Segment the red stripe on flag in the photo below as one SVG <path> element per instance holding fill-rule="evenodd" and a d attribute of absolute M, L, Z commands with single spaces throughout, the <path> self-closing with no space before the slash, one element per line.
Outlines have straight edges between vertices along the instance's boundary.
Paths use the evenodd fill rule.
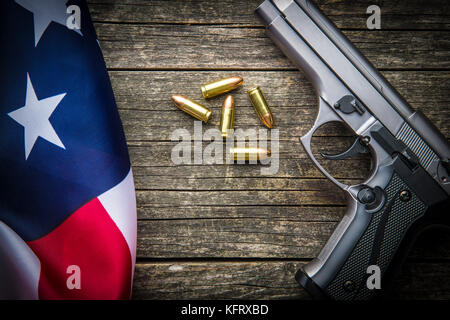
<path fill-rule="evenodd" d="M 131 294 L 131 256 L 127 243 L 122 234 L 97 198 L 96 198 L 75 212 L 65 221 L 49 234 L 40 239 L 27 243 L 38 257 L 41 263 L 41 273 L 39 283 L 39 299 L 129 299 Z M 69 289 L 76 279 L 72 277 L 67 285 L 69 276 L 74 275 L 72 268 L 68 270 L 69 266 L 79 266 L 81 289 L 74 288 Z"/>

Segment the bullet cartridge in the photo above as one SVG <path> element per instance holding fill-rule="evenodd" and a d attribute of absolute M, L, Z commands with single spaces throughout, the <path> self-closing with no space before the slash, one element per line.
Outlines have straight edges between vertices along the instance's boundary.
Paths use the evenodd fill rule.
<path fill-rule="evenodd" d="M 220 125 L 220 129 L 222 137 L 227 138 L 231 134 L 228 130 L 233 129 L 234 125 L 235 111 L 235 107 L 234 98 L 230 95 L 228 95 L 225 100 L 222 107 Z"/>
<path fill-rule="evenodd" d="M 239 160 L 243 160 L 247 161 L 254 160 L 259 160 L 259 161 L 268 159 L 271 155 L 271 151 L 268 149 L 259 148 L 251 147 L 231 147 L 230 150 L 230 159 L 232 159 L 236 161 Z"/>
<path fill-rule="evenodd" d="M 256 112 L 261 121 L 269 128 L 272 128 L 274 124 L 273 116 L 270 109 L 266 99 L 262 91 L 259 87 L 249 90 L 248 93 L 249 97 Z"/>
<path fill-rule="evenodd" d="M 180 95 L 173 95 L 171 98 L 177 108 L 189 114 L 197 119 L 207 123 L 212 113 L 209 109 L 192 100 Z"/>
<path fill-rule="evenodd" d="M 209 83 L 200 87 L 204 98 L 206 99 L 214 97 L 221 94 L 226 93 L 233 90 L 237 88 L 243 84 L 243 78 L 238 76 L 234 76 L 226 78 L 220 80 Z"/>

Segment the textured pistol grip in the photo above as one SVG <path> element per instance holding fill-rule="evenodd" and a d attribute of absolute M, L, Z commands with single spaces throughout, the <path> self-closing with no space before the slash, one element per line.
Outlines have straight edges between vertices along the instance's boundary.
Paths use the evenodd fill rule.
<path fill-rule="evenodd" d="M 308 264 L 295 275 L 297 280 L 314 298 L 321 298 L 326 297 L 338 300 L 368 300 L 381 290 L 368 288 L 367 281 L 371 273 L 368 273 L 368 267 L 374 265 L 379 267 L 381 279 L 381 289 L 385 288 L 383 280 L 387 272 L 391 271 L 391 265 L 397 255 L 401 254 L 399 249 L 410 227 L 424 215 L 428 208 L 394 171 L 393 175 L 385 189 L 385 201 L 383 207 L 376 212 L 370 213 L 364 210 L 357 210 L 356 215 L 368 217 L 367 223 L 359 223 L 358 230 L 361 235 L 358 239 L 350 238 L 350 233 L 355 233 L 355 229 L 350 231 L 350 227 L 355 228 L 355 224 L 347 223 L 347 230 L 341 233 L 342 237 L 338 239 L 331 237 L 330 241 L 337 242 L 336 246 L 330 243 L 326 245 L 336 248 L 340 245 L 349 248 L 347 256 L 338 263 L 329 259 L 322 264 L 320 268 L 310 275 Z M 333 252 L 328 256 L 333 257 Z M 362 217 L 353 217 L 357 219 Z"/>

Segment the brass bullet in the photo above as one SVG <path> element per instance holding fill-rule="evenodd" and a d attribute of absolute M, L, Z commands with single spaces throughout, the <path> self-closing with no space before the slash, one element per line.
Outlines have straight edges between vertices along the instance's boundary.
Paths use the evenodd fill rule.
<path fill-rule="evenodd" d="M 197 119 L 202 121 L 206 123 L 209 119 L 212 113 L 209 109 L 192 100 L 180 95 L 173 95 L 171 98 L 177 108 L 189 114 Z"/>
<path fill-rule="evenodd" d="M 204 98 L 206 99 L 214 97 L 221 94 L 226 93 L 233 90 L 237 88 L 243 84 L 243 78 L 239 76 L 234 76 L 226 78 L 220 80 L 209 83 L 200 87 Z"/>
<path fill-rule="evenodd" d="M 270 109 L 266 99 L 262 91 L 259 87 L 256 87 L 256 88 L 249 90 L 248 93 L 250 99 L 258 116 L 263 123 L 269 128 L 272 128 L 274 124 L 273 116 Z"/>
<path fill-rule="evenodd" d="M 229 129 L 233 129 L 234 125 L 235 111 L 235 107 L 234 98 L 230 95 L 228 95 L 225 100 L 222 107 L 220 125 L 220 129 L 222 136 L 222 137 L 227 138 L 230 134 Z"/>
<path fill-rule="evenodd" d="M 271 155 L 271 151 L 268 149 L 259 148 L 251 147 L 231 147 L 230 150 L 230 159 L 232 159 L 236 161 L 239 160 L 243 160 L 247 161 L 252 160 L 263 160 L 268 159 Z"/>

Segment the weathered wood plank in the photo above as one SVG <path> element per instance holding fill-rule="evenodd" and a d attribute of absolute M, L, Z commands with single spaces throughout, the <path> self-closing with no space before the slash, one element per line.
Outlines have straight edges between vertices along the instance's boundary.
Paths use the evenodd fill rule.
<path fill-rule="evenodd" d="M 302 161 L 289 159 L 289 160 L 280 161 L 278 171 L 275 175 L 265 176 L 261 175 L 261 165 L 182 165 L 170 167 L 164 166 L 137 166 L 133 167 L 133 174 L 139 179 L 145 179 L 142 182 L 145 186 L 146 176 L 150 179 L 183 179 L 187 178 L 194 179 L 203 179 L 220 178 L 224 179 L 237 178 L 255 178 L 264 179 L 268 178 L 307 179 L 311 178 L 315 179 L 324 177 L 311 161 L 307 160 Z M 350 178 L 354 181 L 366 178 L 370 171 L 366 161 L 362 162 L 358 160 L 344 160 L 340 161 L 331 161 L 332 166 L 325 166 L 337 178 L 344 181 Z M 361 166 L 363 164 L 362 168 L 355 168 Z"/>
<path fill-rule="evenodd" d="M 88 0 L 90 11 L 94 21 L 107 21 L 125 23 L 205 24 L 224 24 L 260 26 L 261 24 L 253 12 L 263 0 L 237 1 L 233 0 L 211 1 L 207 2 L 191 0 L 178 1 L 154 0 L 150 1 L 140 0 L 121 0 L 113 2 L 109 0 Z M 420 0 L 380 1 L 382 0 L 316 0 L 317 5 L 339 28 L 366 29 L 366 21 L 368 17 L 366 13 L 367 7 L 374 4 L 379 5 L 382 11 L 382 29 L 450 29 L 449 16 L 450 9 L 448 1 L 442 0 L 427 0 L 426 5 Z"/>
<path fill-rule="evenodd" d="M 316 256 L 329 237 L 336 226 L 336 222 L 313 222 L 267 219 L 251 218 L 221 219 L 192 219 L 162 220 L 140 221 L 138 231 L 137 256 L 141 258 L 241 258 L 312 258 Z"/>
<path fill-rule="evenodd" d="M 213 177 L 207 178 L 163 177 L 148 177 L 144 175 L 136 174 L 134 176 L 135 186 L 137 190 L 179 190 L 206 191 L 210 190 L 241 191 L 249 190 L 256 191 L 266 191 L 286 190 L 290 191 L 323 190 L 334 192 L 335 190 L 330 183 L 325 179 L 318 178 L 314 179 L 300 178 L 278 178 L 266 177 L 262 179 L 259 177 Z M 356 183 L 358 179 L 343 179 L 343 182 L 350 185 Z"/>
<path fill-rule="evenodd" d="M 136 141 L 171 141 L 171 137 L 175 130 L 180 129 L 186 129 L 193 136 L 195 119 L 187 114 L 180 111 L 172 105 L 171 110 L 165 111 L 120 110 L 120 114 L 128 141 L 133 143 Z M 317 107 L 311 108 L 270 107 L 275 119 L 275 128 L 279 130 L 280 139 L 287 140 L 285 139 L 297 140 L 311 128 L 316 116 L 317 111 Z M 236 110 L 235 126 L 234 129 L 249 130 L 257 130 L 265 128 L 252 108 L 242 108 L 238 106 Z M 212 113 L 210 121 L 206 124 L 202 125 L 204 131 L 214 128 L 218 129 L 220 121 L 220 106 L 211 107 Z M 346 132 L 342 127 L 335 125 L 333 126 L 327 126 L 327 130 L 321 130 L 321 135 L 348 136 L 350 132 Z M 440 125 L 445 126 L 444 120 L 441 118 Z M 270 131 L 267 138 L 271 137 Z M 438 118 L 437 114 L 434 118 Z"/>
<path fill-rule="evenodd" d="M 157 184 L 158 179 L 199 178 L 247 178 L 263 177 L 261 170 L 264 165 L 258 164 L 225 164 L 225 154 L 223 158 L 224 164 L 194 164 L 193 158 L 191 164 L 174 164 L 171 158 L 172 148 L 178 143 L 174 142 L 153 142 L 138 146 L 130 145 L 129 149 L 135 176 L 142 182 L 141 186 L 145 189 L 147 179 L 154 179 Z M 339 138 L 313 138 L 313 147 L 314 155 L 333 176 L 340 179 L 354 179 L 359 180 L 370 175 L 370 160 L 366 155 L 358 156 L 353 159 L 335 161 L 323 159 L 319 152 L 334 154 L 347 149 L 351 144 L 349 137 Z M 280 177 L 301 178 L 323 178 L 323 176 L 303 150 L 298 141 L 281 141 L 279 147 L 280 151 L 277 159 L 272 159 L 273 163 L 264 166 L 273 170 L 265 176 L 272 178 Z M 170 184 L 167 184 L 165 189 L 170 189 Z M 232 183 L 239 183 L 238 179 Z"/>
<path fill-rule="evenodd" d="M 202 97 L 200 87 L 208 82 L 235 75 L 243 76 L 244 82 L 243 86 L 231 92 L 234 97 L 239 108 L 252 107 L 247 95 L 248 90 L 258 86 L 264 90 L 271 105 L 278 107 L 296 107 L 315 106 L 317 97 L 314 89 L 301 71 L 211 71 L 109 71 L 117 103 L 120 109 L 131 109 L 151 111 L 165 111 L 174 110 L 169 97 L 174 94 L 182 94 L 200 102 L 208 107 L 220 107 L 225 95 L 206 100 Z M 408 101 L 415 108 L 421 108 L 428 110 L 447 106 L 446 96 L 450 89 L 450 71 L 382 71 L 381 73 Z"/>
<path fill-rule="evenodd" d="M 294 280 L 295 272 L 304 264 L 301 262 L 288 261 L 284 262 L 209 262 L 205 263 L 187 262 L 147 263 L 137 264 L 133 292 L 133 299 L 309 299 L 308 295 Z M 397 299 L 450 299 L 450 263 L 424 263 L 408 261 L 403 267 L 401 273 L 394 283 L 389 297 Z"/>
<path fill-rule="evenodd" d="M 194 140 L 194 123 L 195 119 L 172 106 L 172 111 L 119 110 L 127 138 L 131 145 L 141 141 L 149 142 L 170 141 L 178 138 L 176 130 L 182 129 L 187 130 Z M 275 124 L 274 128 L 278 130 L 280 140 L 285 140 L 298 141 L 312 126 L 317 115 L 317 106 L 308 108 L 271 107 L 275 120 Z M 252 132 L 257 132 L 261 129 L 266 129 L 260 121 L 253 108 L 240 108 L 236 109 L 235 130 L 242 130 Z M 450 137 L 450 126 L 447 120 L 450 113 L 450 109 L 442 107 L 444 109 L 423 110 L 428 117 L 446 137 Z M 352 136 L 351 132 L 341 125 L 333 124 L 328 124 L 316 132 L 315 137 L 339 137 Z M 219 107 L 210 108 L 213 113 L 210 120 L 207 124 L 202 124 L 203 133 L 209 129 L 219 129 L 220 115 L 221 112 Z M 268 140 L 272 136 L 270 131 L 267 131 Z"/>
<path fill-rule="evenodd" d="M 186 95 L 212 109 L 213 115 L 208 124 L 203 127 L 207 128 L 218 126 L 223 95 L 206 101 L 202 98 L 199 87 L 204 83 L 234 74 L 237 72 L 161 72 L 157 71 L 147 72 L 111 71 L 110 74 L 117 102 L 125 128 L 128 140 L 169 140 L 172 132 L 181 127 L 193 132 L 193 118 L 181 112 L 174 107 L 170 99 L 171 95 L 176 93 Z M 311 127 L 317 112 L 317 98 L 313 88 L 299 71 L 277 72 L 254 72 L 242 71 L 237 73 L 245 78 L 244 86 L 232 92 L 236 102 L 236 128 L 249 129 L 263 128 L 251 105 L 246 92 L 252 87 L 258 85 L 263 89 L 272 108 L 276 123 L 276 127 L 280 132 L 280 139 L 300 137 Z M 413 108 L 420 108 L 446 136 L 450 136 L 450 124 L 446 120 L 450 115 L 448 96 L 450 89 L 449 72 L 423 71 L 383 72 L 386 77 L 411 104 Z M 340 127 L 331 125 L 318 132 L 319 135 L 349 135 Z"/>
<path fill-rule="evenodd" d="M 152 166 L 174 166 L 171 157 L 172 149 L 180 143 L 176 141 L 161 142 L 157 141 L 143 142 L 130 142 L 129 148 L 133 161 L 133 165 Z M 319 157 L 319 152 L 334 152 L 343 151 L 350 147 L 353 141 L 352 137 L 314 137 L 312 143 L 315 148 L 316 153 Z M 290 140 L 283 140 L 279 142 L 279 161 L 287 159 L 309 159 L 307 155 L 303 150 L 300 141 L 296 139 Z M 211 143 L 206 141 L 195 141 L 191 140 L 191 144 L 196 144 L 200 147 L 204 148 Z M 267 141 L 267 147 L 276 147 L 275 141 Z M 255 144 L 259 142 L 258 146 L 262 146 L 263 142 L 253 140 L 253 142 L 248 142 L 245 144 Z M 223 148 L 223 158 L 225 161 L 225 142 Z M 363 156 L 358 156 L 353 159 L 359 159 Z M 191 149 L 193 155 L 193 147 Z M 191 163 L 194 163 L 192 158 Z"/>
<path fill-rule="evenodd" d="M 172 110 L 166 111 L 119 110 L 128 141 L 131 143 L 138 141 L 171 141 L 172 134 L 175 134 L 175 130 L 182 129 L 188 130 L 192 137 L 194 133 L 194 123 L 195 119 L 172 106 Z M 279 130 L 279 136 L 280 140 L 291 140 L 296 141 L 307 132 L 312 126 L 317 115 L 318 106 L 310 107 L 271 107 L 272 112 L 275 120 L 275 129 Z M 247 108 L 238 106 L 236 110 L 235 126 L 234 129 L 249 130 L 254 130 L 265 129 L 252 107 Z M 438 127 L 445 136 L 450 137 L 450 126 L 447 120 L 450 110 L 448 108 L 442 109 L 432 109 L 424 110 L 429 119 Z M 340 125 L 330 124 L 317 132 L 316 136 L 335 136 L 339 137 L 346 136 L 350 136 L 352 133 Z M 206 124 L 202 124 L 203 134 L 207 129 L 219 128 L 221 110 L 218 106 L 211 108 L 212 114 L 210 121 Z M 270 140 L 271 134 L 268 130 L 268 137 Z"/>
<path fill-rule="evenodd" d="M 185 219 L 229 219 L 244 218 L 275 219 L 281 220 L 298 221 L 323 222 L 337 222 L 341 220 L 345 212 L 345 207 L 331 207 L 283 206 L 269 205 L 271 206 L 250 206 L 238 203 L 232 206 L 196 206 L 192 204 L 188 206 L 184 206 L 178 205 L 162 207 L 138 207 L 138 220 L 162 220 Z"/>
<path fill-rule="evenodd" d="M 294 279 L 294 274 L 302 264 L 297 262 L 264 262 L 242 263 L 211 262 L 205 263 L 185 262 L 187 263 L 155 263 L 137 264 L 134 280 L 133 299 L 279 299 L 308 298 L 307 293 L 300 288 Z"/>
<path fill-rule="evenodd" d="M 206 261 L 196 262 L 167 262 L 137 263 L 134 287 L 134 299 L 287 299 L 298 299 L 308 298 L 304 291 L 300 289 L 294 279 L 294 274 L 304 262 L 292 261 L 284 261 L 276 262 L 264 261 L 246 262 L 235 259 L 229 262 Z M 410 260 L 403 266 L 402 272 L 396 279 L 390 297 L 398 299 L 443 299 L 449 297 L 450 288 L 448 279 L 450 264 L 446 262 L 438 262 Z M 425 234 L 420 238 L 409 255 L 410 259 L 423 259 L 450 258 L 450 237 L 447 231 L 433 231 Z M 285 259 L 304 258 L 295 254 L 305 250 L 290 246 L 294 256 L 285 255 Z M 326 235 L 317 242 L 326 241 Z M 183 244 L 190 239 L 180 240 Z M 312 251 L 321 249 L 318 247 Z"/>
<path fill-rule="evenodd" d="M 340 192 L 332 193 L 322 190 L 289 191 L 275 190 L 260 191 L 250 190 L 226 190 L 202 191 L 156 190 L 147 191 L 145 190 L 137 190 L 136 195 L 138 203 L 141 207 L 152 206 L 173 206 L 173 204 L 184 206 L 194 204 L 198 206 L 224 206 L 236 204 L 237 201 L 250 206 L 279 205 L 283 205 L 288 206 L 293 205 L 297 206 L 320 205 L 345 205 L 344 196 Z"/>
<path fill-rule="evenodd" d="M 172 299 L 231 298 L 255 299 L 270 298 L 286 299 L 307 297 L 293 279 L 293 274 L 302 263 L 292 259 L 312 259 L 326 242 L 345 212 L 343 193 L 321 175 L 304 153 L 297 140 L 310 128 L 317 110 L 315 94 L 311 86 L 266 36 L 253 11 L 261 0 L 208 2 L 200 1 L 88 0 L 108 67 L 128 140 L 137 190 L 138 210 L 138 261 L 134 287 L 134 298 Z M 406 71 L 410 69 L 450 69 L 449 1 L 429 0 L 425 7 L 421 0 L 386 2 L 379 0 L 370 1 L 319 0 L 319 5 L 346 34 L 378 68 L 397 70 L 382 72 L 416 109 L 420 107 L 448 138 L 450 134 L 448 99 L 450 84 L 448 71 Z M 208 81 L 237 72 L 216 70 L 255 70 L 238 72 L 246 79 L 245 87 L 233 92 L 238 105 L 236 128 L 262 128 L 246 96 L 247 86 L 260 85 L 266 93 L 272 106 L 280 133 L 280 170 L 273 176 L 262 178 L 259 165 L 172 165 L 170 152 L 175 143 L 170 142 L 170 135 L 174 129 L 183 128 L 193 131 L 193 119 L 175 109 L 170 101 L 170 94 L 180 93 L 203 102 L 198 86 Z M 450 235 L 438 232 L 419 241 L 410 255 L 414 260 L 406 265 L 405 276 L 399 278 L 394 297 L 409 298 L 450 298 L 449 282 Z M 326 167 L 346 183 L 356 183 L 367 175 L 369 168 L 367 161 L 359 159 L 326 163 Z M 317 153 L 329 149 L 337 151 L 349 143 L 348 133 L 334 126 L 320 132 L 315 140 Z M 382 31 L 366 31 L 366 7 L 378 3 L 382 9 Z M 214 116 L 204 129 L 217 127 L 222 96 L 204 103 L 213 109 Z M 232 259 L 218 263 L 217 258 Z M 283 261 L 263 261 L 269 258 Z M 187 259 L 201 259 L 198 263 Z M 255 257 L 259 261 L 247 262 Z"/>
<path fill-rule="evenodd" d="M 226 27 L 222 26 L 188 25 L 130 25 L 103 23 L 96 23 L 95 26 L 108 68 L 127 69 L 137 69 L 142 68 L 158 70 L 177 69 L 228 69 L 232 70 L 241 69 L 296 69 L 293 65 L 272 42 L 265 34 L 264 29 Z M 345 35 L 357 46 L 377 68 L 390 69 L 427 68 L 450 68 L 450 41 L 447 31 L 381 31 L 377 32 L 359 31 L 344 31 Z"/>
<path fill-rule="evenodd" d="M 297 216 L 293 218 L 278 217 L 270 213 L 268 217 L 246 216 L 246 208 L 238 208 L 238 217 L 209 218 L 203 219 L 198 217 L 190 219 L 183 218 L 181 209 L 178 219 L 168 220 L 145 220 L 139 221 L 138 232 L 137 257 L 142 258 L 203 258 L 218 258 L 237 259 L 246 258 L 309 259 L 316 257 L 331 235 L 337 225 L 337 221 L 330 220 L 319 222 L 315 219 L 308 221 L 314 209 L 306 207 L 297 207 Z M 437 229 L 427 233 L 421 237 L 409 257 L 421 258 L 444 259 L 450 259 L 450 232 Z M 217 205 L 217 216 L 227 213 L 218 209 L 223 206 Z M 344 211 L 335 212 L 334 219 Z M 320 211 L 324 207 L 317 207 L 316 211 Z"/>

